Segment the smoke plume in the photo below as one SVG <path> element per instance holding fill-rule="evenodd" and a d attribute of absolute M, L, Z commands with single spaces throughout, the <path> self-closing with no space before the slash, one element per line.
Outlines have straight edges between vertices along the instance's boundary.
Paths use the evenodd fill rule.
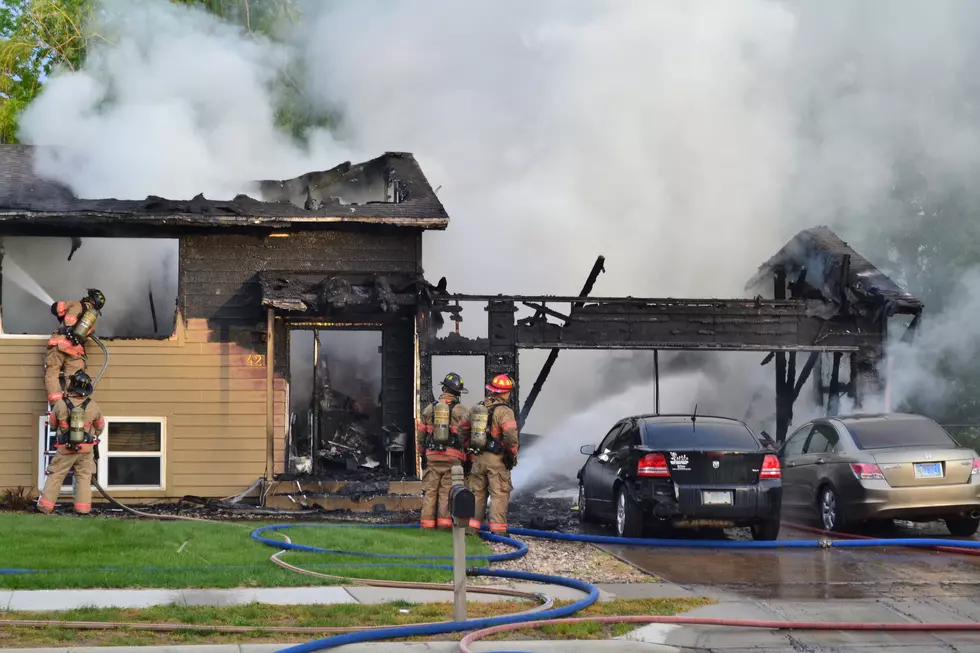
<path fill-rule="evenodd" d="M 407 0 L 307 4 L 305 17 L 281 45 L 271 44 L 195 9 L 158 2 L 105 2 L 99 14 L 104 43 L 95 45 L 85 69 L 54 77 L 23 118 L 24 141 L 62 146 L 62 157 L 45 159 L 41 170 L 86 196 L 229 196 L 261 178 L 282 178 L 394 150 L 413 151 L 454 220 L 446 233 L 425 235 L 425 274 L 448 277 L 451 291 L 576 294 L 597 253 L 608 258 L 594 295 L 739 297 L 752 272 L 801 228 L 825 223 L 913 292 L 927 294 L 927 311 L 941 311 L 935 338 L 907 351 L 895 349 L 892 362 L 893 401 L 912 390 L 923 369 L 937 377 L 948 373 L 928 361 L 975 348 L 976 302 L 952 305 L 960 233 L 976 233 L 969 210 L 979 199 L 968 183 L 978 167 L 977 81 L 979 6 L 970 0 L 922 3 L 875 0 L 866 2 L 601 0 L 473 3 Z M 652 409 L 651 357 L 564 352 L 535 408 L 528 429 L 562 439 L 563 447 L 548 446 L 551 466 L 574 465 L 579 441 L 593 443 L 625 411 Z M 716 401 L 721 409 L 766 425 L 774 409 L 771 367 L 760 368 L 761 355 L 680 356 L 663 355 L 662 390 L 680 408 Z M 300 57 L 308 74 L 298 82 L 313 101 L 342 110 L 343 121 L 332 134 L 317 131 L 303 148 L 275 129 L 276 73 L 289 57 Z M 524 396 L 545 354 L 522 353 Z M 471 336 L 485 314 L 473 306 L 460 330 Z M 522 467 L 534 469 L 534 450 L 522 455 Z M 938 392 L 932 404 L 942 410 L 946 396 Z M 795 410 L 798 421 L 812 409 L 804 404 Z"/>

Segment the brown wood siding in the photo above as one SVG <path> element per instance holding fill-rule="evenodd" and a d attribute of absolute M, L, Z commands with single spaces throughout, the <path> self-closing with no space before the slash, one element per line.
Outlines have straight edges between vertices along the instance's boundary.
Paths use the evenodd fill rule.
<path fill-rule="evenodd" d="M 211 497 L 230 496 L 243 490 L 265 472 L 266 430 L 266 370 L 264 334 L 254 332 L 245 344 L 214 342 L 218 337 L 203 319 L 178 320 L 177 332 L 168 340 L 109 340 L 110 364 L 94 395 L 106 417 L 166 417 L 166 491 L 121 491 L 114 493 L 119 499 L 154 497 L 178 498 L 188 494 Z M 0 488 L 35 487 L 38 449 L 38 419 L 46 409 L 42 379 L 45 338 L 0 338 Z M 276 468 L 282 470 L 286 419 L 286 382 L 278 373 L 275 384 Z M 94 376 L 102 366 L 103 356 L 94 345 L 89 350 L 89 370 Z M 263 366 L 254 366 L 256 352 L 263 356 Z"/>
<path fill-rule="evenodd" d="M 414 273 L 420 271 L 420 253 L 421 231 L 409 229 L 347 231 L 337 230 L 294 233 L 284 237 L 265 237 L 242 235 L 207 235 L 182 237 L 180 243 L 180 297 L 183 314 L 190 318 L 252 322 L 264 320 L 257 274 L 264 271 L 285 271 L 332 274 L 389 273 Z"/>

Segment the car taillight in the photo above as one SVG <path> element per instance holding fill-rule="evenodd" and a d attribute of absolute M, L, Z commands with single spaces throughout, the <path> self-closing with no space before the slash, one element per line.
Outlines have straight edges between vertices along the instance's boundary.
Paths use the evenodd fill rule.
<path fill-rule="evenodd" d="M 849 464 L 854 474 L 858 479 L 865 480 L 884 480 L 884 477 L 880 469 L 877 464 Z"/>
<path fill-rule="evenodd" d="M 644 455 L 640 460 L 638 464 L 637 475 L 643 477 L 669 477 L 670 474 L 666 459 L 663 454 L 657 453 Z"/>
<path fill-rule="evenodd" d="M 973 465 L 971 475 L 980 475 L 980 458 L 975 458 L 973 461 Z"/>
<path fill-rule="evenodd" d="M 759 475 L 759 479 L 776 479 L 781 478 L 781 470 L 779 461 L 776 455 L 767 454 L 764 458 Z"/>

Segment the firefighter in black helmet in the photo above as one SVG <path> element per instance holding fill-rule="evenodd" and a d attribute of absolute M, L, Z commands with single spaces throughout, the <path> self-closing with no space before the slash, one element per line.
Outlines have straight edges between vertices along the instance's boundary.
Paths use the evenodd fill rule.
<path fill-rule="evenodd" d="M 87 296 L 78 301 L 66 301 L 56 302 L 51 305 L 51 311 L 61 324 L 49 339 L 45 356 L 45 371 L 44 380 L 48 404 L 52 405 L 62 397 L 62 389 L 59 377 L 62 373 L 66 380 L 70 379 L 77 371 L 84 370 L 86 366 L 84 345 L 86 340 L 94 331 L 95 324 L 106 301 L 103 293 L 97 289 L 87 289 Z"/>
<path fill-rule="evenodd" d="M 425 529 L 436 528 L 452 528 L 452 521 L 449 511 L 449 493 L 452 486 L 452 466 L 465 465 L 469 434 L 468 409 L 459 402 L 460 395 L 468 393 L 461 377 L 454 373 L 450 373 L 443 379 L 441 395 L 437 401 L 429 405 L 423 410 L 417 430 L 417 442 L 424 468 L 422 480 L 424 494 L 421 515 L 421 527 Z"/>
<path fill-rule="evenodd" d="M 49 424 L 57 433 L 56 453 L 47 470 L 47 477 L 36 507 L 42 513 L 52 513 L 66 474 L 73 470 L 75 475 L 74 500 L 74 511 L 81 514 L 88 514 L 91 510 L 91 479 L 96 470 L 94 450 L 105 427 L 104 418 L 98 405 L 91 397 L 93 386 L 91 378 L 83 371 L 77 371 L 69 380 L 66 395 L 54 403 L 48 418 Z"/>

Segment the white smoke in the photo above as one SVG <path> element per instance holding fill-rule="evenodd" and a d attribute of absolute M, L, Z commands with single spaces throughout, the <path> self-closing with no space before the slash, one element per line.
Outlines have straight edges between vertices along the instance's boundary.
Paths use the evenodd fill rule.
<path fill-rule="evenodd" d="M 54 77 L 23 118 L 23 140 L 68 147 L 68 159 L 44 162 L 43 170 L 86 196 L 230 196 L 258 178 L 283 178 L 396 149 L 414 152 L 454 220 L 446 233 L 425 235 L 426 276 L 446 276 L 454 292 L 575 294 L 597 253 L 608 258 L 594 295 L 738 297 L 755 268 L 801 228 L 827 222 L 864 254 L 889 268 L 882 237 L 911 230 L 913 243 L 941 232 L 908 220 L 909 202 L 892 194 L 899 181 L 895 164 L 914 160 L 930 191 L 968 180 L 977 166 L 978 130 L 972 107 L 979 7 L 974 3 L 833 2 L 601 0 L 474 3 L 408 0 L 313 3 L 285 49 L 244 34 L 195 9 L 160 1 L 104 3 L 100 28 L 106 36 L 82 71 Z M 315 100 L 342 110 L 345 122 L 333 137 L 321 132 L 303 149 L 273 128 L 276 71 L 299 52 L 309 76 L 300 82 Z M 663 391 L 690 405 L 708 398 L 732 398 L 731 411 L 763 414 L 773 407 L 771 367 L 758 368 L 760 357 L 722 355 L 724 367 L 697 386 L 663 378 Z M 611 354 L 573 355 L 562 353 L 528 426 L 557 437 L 560 418 L 602 393 L 607 380 L 598 371 Z M 896 387 L 920 374 L 924 357 L 894 355 L 892 375 Z M 545 353 L 522 354 L 524 396 Z M 957 351 L 969 335 L 949 328 L 944 352 Z M 468 335 L 485 314 L 474 306 L 461 330 Z M 583 423 L 617 417 L 597 408 Z M 948 323 L 968 324 L 972 303 Z M 944 230 L 971 224 L 964 220 L 940 223 Z"/>
<path fill-rule="evenodd" d="M 250 189 L 253 180 L 287 178 L 336 165 L 343 154 L 329 145 L 329 137 L 322 133 L 312 156 L 294 145 L 275 128 L 274 81 L 288 57 L 287 50 L 260 37 L 247 34 L 193 5 L 175 5 L 165 0 L 138 3 L 131 0 L 100 0 L 96 23 L 89 28 L 99 36 L 92 39 L 85 66 L 77 72 L 53 76 L 20 120 L 21 140 L 34 144 L 58 147 L 57 151 L 42 151 L 39 170 L 47 177 L 67 184 L 82 198 L 144 199 L 148 194 L 184 200 L 203 192 L 209 199 L 227 199 Z"/>

